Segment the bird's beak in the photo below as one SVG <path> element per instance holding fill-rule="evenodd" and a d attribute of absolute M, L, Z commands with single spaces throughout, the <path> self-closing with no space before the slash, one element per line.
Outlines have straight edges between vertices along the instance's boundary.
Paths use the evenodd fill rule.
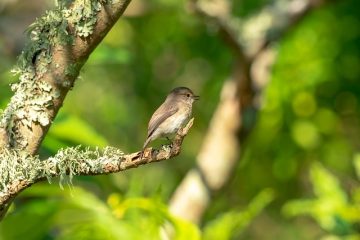
<path fill-rule="evenodd" d="M 191 97 L 195 100 L 199 100 L 200 98 L 200 96 L 193 95 L 195 96 Z"/>

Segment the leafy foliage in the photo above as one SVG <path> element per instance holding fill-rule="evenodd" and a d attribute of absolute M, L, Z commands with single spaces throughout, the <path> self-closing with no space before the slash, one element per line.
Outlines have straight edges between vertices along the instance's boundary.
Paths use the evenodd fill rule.
<path fill-rule="evenodd" d="M 243 232 L 246 228 L 263 209 L 272 201 L 274 197 L 274 192 L 270 189 L 265 189 L 258 194 L 250 203 L 245 211 L 232 210 L 223 214 L 218 218 L 210 222 L 205 226 L 204 231 L 204 238 L 209 240 L 214 239 L 229 239 L 233 238 Z"/>
<path fill-rule="evenodd" d="M 354 193 L 353 199 L 350 200 L 343 188 L 341 187 L 338 179 L 322 166 L 318 163 L 314 163 L 311 168 L 311 181 L 316 198 L 312 199 L 303 199 L 291 201 L 285 205 L 283 209 L 285 214 L 288 216 L 309 215 L 315 219 L 322 228 L 336 236 L 336 235 L 351 238 L 360 237 L 360 235 L 356 235 L 357 231 L 355 226 L 360 224 L 360 216 L 359 201 Z M 360 191 L 360 187 L 352 191 L 355 193 Z"/>

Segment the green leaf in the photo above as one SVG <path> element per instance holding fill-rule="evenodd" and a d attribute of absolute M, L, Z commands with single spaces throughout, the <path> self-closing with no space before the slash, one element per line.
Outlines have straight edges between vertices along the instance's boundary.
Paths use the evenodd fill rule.
<path fill-rule="evenodd" d="M 263 190 L 254 198 L 246 209 L 242 211 L 238 210 L 233 210 L 226 213 L 220 216 L 205 226 L 204 233 L 204 239 L 209 240 L 226 239 L 230 239 L 235 235 L 241 233 L 250 223 L 274 198 L 274 194 L 273 190 L 269 189 Z"/>
<path fill-rule="evenodd" d="M 319 223 L 321 227 L 329 231 L 332 231 L 344 234 L 351 232 L 351 227 L 348 220 L 344 218 L 347 214 L 349 207 L 348 200 L 346 194 L 340 185 L 338 179 L 334 176 L 319 163 L 315 162 L 312 166 L 310 172 L 310 177 L 316 198 L 310 199 L 304 199 L 291 201 L 284 205 L 283 210 L 284 214 L 288 216 L 307 215 L 311 216 Z"/>

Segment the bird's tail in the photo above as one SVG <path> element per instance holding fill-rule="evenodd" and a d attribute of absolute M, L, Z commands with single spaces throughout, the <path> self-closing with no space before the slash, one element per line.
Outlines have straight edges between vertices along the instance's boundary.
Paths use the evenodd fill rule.
<path fill-rule="evenodd" d="M 143 147 L 143 151 L 145 149 L 151 140 L 151 139 L 149 136 L 144 143 Z"/>
<path fill-rule="evenodd" d="M 138 158 L 142 159 L 144 154 L 145 149 L 151 140 L 150 136 L 149 138 L 147 138 L 143 146 L 143 148 L 140 154 L 140 157 Z"/>

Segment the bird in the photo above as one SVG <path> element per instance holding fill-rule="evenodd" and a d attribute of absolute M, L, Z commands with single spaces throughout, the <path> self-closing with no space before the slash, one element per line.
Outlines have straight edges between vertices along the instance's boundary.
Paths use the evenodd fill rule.
<path fill-rule="evenodd" d="M 168 137 L 174 134 L 187 123 L 192 113 L 192 108 L 194 101 L 199 100 L 200 97 L 194 94 L 192 90 L 186 87 L 176 87 L 168 94 L 165 100 L 160 106 L 153 114 L 148 124 L 148 130 L 147 137 L 144 143 L 142 150 L 140 154 L 140 159 L 142 158 L 145 150 L 149 143 L 154 140 L 160 138 L 165 137 L 169 139 Z"/>

